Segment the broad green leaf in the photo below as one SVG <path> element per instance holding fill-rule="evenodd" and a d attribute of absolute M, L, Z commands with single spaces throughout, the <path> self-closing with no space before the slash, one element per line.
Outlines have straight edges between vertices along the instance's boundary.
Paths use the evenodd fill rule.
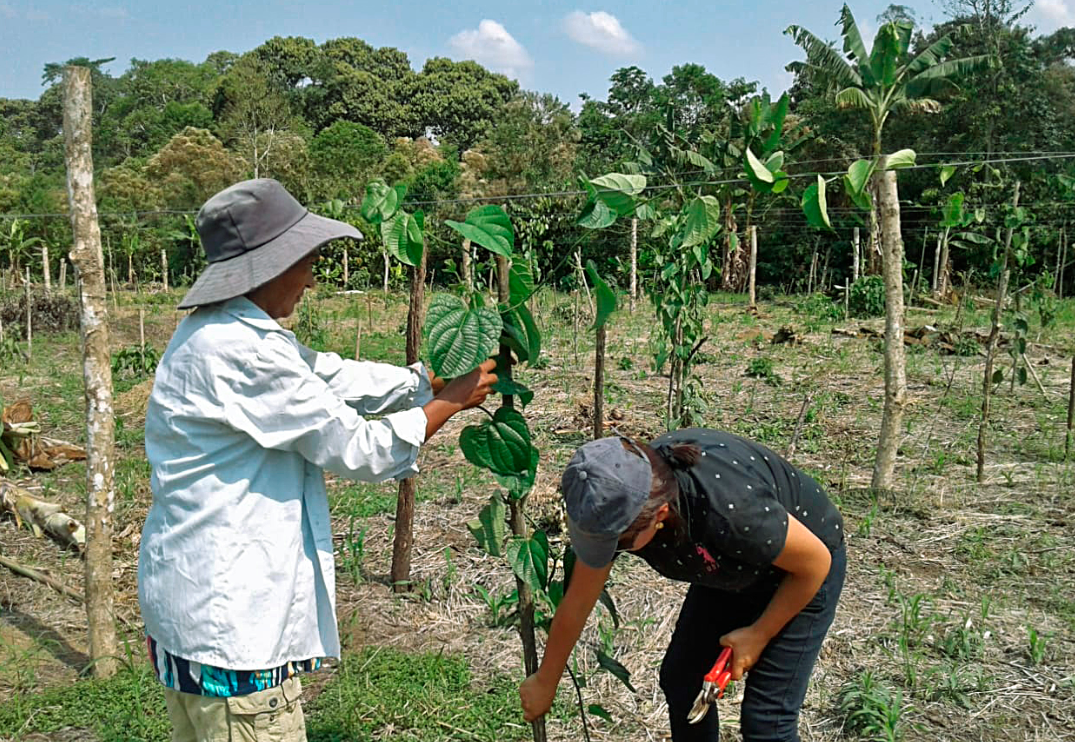
<path fill-rule="evenodd" d="M 540 458 L 540 453 L 537 448 L 531 447 L 529 469 L 522 476 L 516 476 L 493 474 L 495 480 L 502 486 L 507 489 L 512 500 L 519 500 L 528 493 L 533 486 L 536 477 L 536 473 Z"/>
<path fill-rule="evenodd" d="M 507 396 L 511 396 L 516 397 L 524 408 L 534 399 L 534 392 L 524 385 L 511 378 L 498 375 L 498 379 L 497 383 L 493 385 L 492 390 L 497 393 Z"/>
<path fill-rule="evenodd" d="M 620 624 L 618 611 L 612 598 L 606 589 L 604 589 L 599 596 L 599 600 L 609 613 L 613 621 L 614 627 L 618 629 Z"/>
<path fill-rule="evenodd" d="M 596 316 L 594 326 L 590 329 L 597 329 L 604 326 L 608 318 L 616 309 L 616 295 L 598 273 L 592 260 L 587 260 L 586 272 L 594 289 L 596 297 Z"/>
<path fill-rule="evenodd" d="M 593 230 L 606 228 L 614 224 L 618 216 L 606 203 L 593 195 L 585 205 L 577 221 L 578 226 Z"/>
<path fill-rule="evenodd" d="M 650 203 L 646 202 L 637 205 L 635 212 L 635 217 L 640 220 L 644 221 L 654 219 L 657 214 L 656 210 Z"/>
<path fill-rule="evenodd" d="M 816 183 L 809 186 L 804 192 L 801 203 L 805 215 L 809 224 L 814 227 L 832 229 L 827 212 L 826 193 L 826 182 L 822 176 L 818 174 Z"/>
<path fill-rule="evenodd" d="M 499 557 L 503 555 L 503 545 L 506 535 L 506 505 L 499 496 L 495 495 L 490 498 L 489 503 L 482 508 L 477 519 L 468 522 L 467 527 L 474 536 L 480 548 L 491 555 Z"/>
<path fill-rule="evenodd" d="M 764 164 L 767 169 L 774 174 L 774 178 L 777 171 L 781 170 L 783 167 L 785 159 L 785 153 L 782 151 L 776 151 L 769 156 L 765 161 Z"/>
<path fill-rule="evenodd" d="M 941 226 L 948 227 L 958 227 L 963 225 L 964 221 L 964 210 L 963 208 L 965 197 L 961 191 L 950 195 L 943 208 L 943 212 Z"/>
<path fill-rule="evenodd" d="M 781 170 L 775 170 L 773 174 L 774 174 L 775 181 L 770 192 L 775 195 L 778 195 L 784 192 L 790 184 L 790 179 L 785 171 Z"/>
<path fill-rule="evenodd" d="M 499 314 L 483 307 L 467 307 L 459 297 L 439 293 L 430 304 L 424 325 L 424 331 L 427 338 L 430 364 L 437 375 L 448 379 L 466 374 L 492 355 L 498 347 L 502 328 L 502 322 Z"/>
<path fill-rule="evenodd" d="M 845 180 L 845 188 L 849 195 L 862 194 L 865 189 L 874 170 L 873 162 L 866 160 L 858 160 L 849 167 Z"/>
<path fill-rule="evenodd" d="M 714 196 L 701 196 L 693 199 L 684 209 L 684 222 L 681 232 L 680 248 L 689 248 L 697 244 L 706 242 L 713 238 L 721 228 L 721 207 L 719 202 Z"/>
<path fill-rule="evenodd" d="M 775 181 L 772 172 L 755 156 L 750 148 L 746 148 L 745 153 L 746 171 L 752 182 L 757 181 L 763 184 L 771 184 Z"/>
<path fill-rule="evenodd" d="M 390 188 L 380 178 L 367 183 L 366 192 L 360 211 L 364 219 L 372 224 L 377 225 L 391 218 L 398 208 L 399 204 L 399 193 L 396 189 Z"/>
<path fill-rule="evenodd" d="M 453 229 L 464 237 L 496 254 L 510 258 L 514 247 L 514 233 L 510 218 L 501 206 L 494 205 L 486 205 L 474 209 L 469 212 L 464 223 L 446 220 L 445 224 Z"/>
<path fill-rule="evenodd" d="M 507 557 L 515 575 L 536 592 L 544 592 L 548 583 L 548 568 L 549 546 L 545 532 L 537 529 L 529 539 L 514 537 L 507 546 Z"/>
<path fill-rule="evenodd" d="M 381 223 L 382 240 L 389 254 L 401 262 L 415 267 L 420 264 L 424 245 L 423 231 L 424 221 L 424 215 L 420 210 L 413 215 L 399 209 L 390 219 Z"/>
<path fill-rule="evenodd" d="M 908 149 L 903 149 L 885 157 L 885 170 L 891 170 L 915 166 L 916 154 L 914 150 Z"/>
<path fill-rule="evenodd" d="M 1003 381 L 1004 374 L 1002 369 L 996 369 L 993 374 L 992 381 L 994 384 L 998 384 Z"/>
<path fill-rule="evenodd" d="M 628 689 L 637 694 L 636 690 L 630 682 L 630 672 L 619 662 L 606 654 L 601 650 L 597 648 L 596 653 L 598 663 L 600 668 L 609 672 L 622 682 Z"/>
<path fill-rule="evenodd" d="M 590 704 L 587 708 L 587 712 L 604 720 L 610 723 L 614 721 L 610 713 L 599 704 Z"/>
<path fill-rule="evenodd" d="M 512 262 L 509 274 L 510 302 L 513 307 L 525 302 L 534 294 L 535 290 L 534 282 L 529 265 L 523 262 Z"/>
<path fill-rule="evenodd" d="M 957 170 L 956 166 L 949 165 L 942 167 L 940 174 L 940 182 L 943 188 L 949 179 L 954 175 Z"/>
<path fill-rule="evenodd" d="M 630 175 L 618 173 L 611 173 L 599 177 L 589 182 L 595 190 L 594 194 L 598 200 L 604 203 L 615 213 L 619 216 L 630 216 L 635 210 L 635 196 L 639 195 L 645 188 L 647 181 L 645 175 Z"/>
<path fill-rule="evenodd" d="M 990 245 L 993 241 L 991 237 L 972 232 L 960 232 L 955 235 L 955 239 L 958 239 L 978 245 Z"/>
<path fill-rule="evenodd" d="M 520 304 L 511 310 L 501 305 L 501 318 L 504 324 L 502 339 L 511 349 L 515 354 L 520 362 L 532 363 L 538 358 L 541 348 L 541 336 L 528 307 L 524 304 Z"/>
<path fill-rule="evenodd" d="M 530 433 L 525 419 L 521 413 L 511 408 L 501 406 L 492 417 L 479 424 L 465 427 L 460 435 L 459 444 L 465 458 L 473 464 L 503 476 L 524 477 L 530 469 L 532 445 Z"/>

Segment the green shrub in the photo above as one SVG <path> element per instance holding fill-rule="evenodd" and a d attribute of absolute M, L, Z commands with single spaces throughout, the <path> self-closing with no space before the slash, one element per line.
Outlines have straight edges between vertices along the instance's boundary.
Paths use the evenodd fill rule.
<path fill-rule="evenodd" d="M 871 275 L 860 278 L 851 285 L 849 292 L 848 307 L 851 315 L 857 317 L 879 317 L 885 315 L 885 289 L 882 277 L 878 275 Z"/>

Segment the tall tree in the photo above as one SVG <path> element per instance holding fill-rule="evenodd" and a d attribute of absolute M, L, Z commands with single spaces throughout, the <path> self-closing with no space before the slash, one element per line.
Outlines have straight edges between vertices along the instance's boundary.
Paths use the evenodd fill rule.
<path fill-rule="evenodd" d="M 282 93 L 270 84 L 269 67 L 255 55 L 246 55 L 238 60 L 221 80 L 217 88 L 215 104 L 219 119 L 219 126 L 225 141 L 233 145 L 243 158 L 248 172 L 254 178 L 260 177 L 262 168 L 279 137 L 295 127 L 295 122 L 288 102 Z"/>

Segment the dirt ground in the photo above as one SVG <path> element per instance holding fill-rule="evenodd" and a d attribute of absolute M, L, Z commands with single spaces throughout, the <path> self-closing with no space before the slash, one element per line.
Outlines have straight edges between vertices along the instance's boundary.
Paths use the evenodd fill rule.
<path fill-rule="evenodd" d="M 1070 538 L 1075 510 L 1075 458 L 1063 461 L 1063 440 L 1071 358 L 1075 348 L 1075 301 L 1066 303 L 1055 326 L 1040 332 L 1032 321 L 1029 356 L 1038 380 L 996 390 L 984 484 L 974 481 L 983 356 L 945 355 L 933 347 L 908 347 L 909 405 L 894 490 L 878 494 L 869 489 L 883 393 L 883 360 L 877 341 L 832 331 L 882 330 L 881 320 L 826 321 L 793 297 L 762 304 L 758 317 L 727 296 L 714 301 L 697 372 L 705 382 L 705 424 L 751 437 L 782 454 L 797 435 L 793 461 L 824 483 L 847 520 L 849 571 L 841 606 L 815 672 L 800 724 L 804 741 L 836 740 L 849 736 L 839 699 L 872 680 L 897 693 L 906 740 L 1075 740 L 1075 549 Z M 465 418 L 454 421 L 422 451 L 412 573 L 416 589 L 402 598 L 387 588 L 394 511 L 356 516 L 356 489 L 338 480 L 330 483 L 338 552 L 338 609 L 347 651 L 373 645 L 463 654 L 477 677 L 498 672 L 521 678 L 518 637 L 513 626 L 496 626 L 475 585 L 495 594 L 509 593 L 514 583 L 505 563 L 478 550 L 467 527 L 496 485 L 465 463 L 454 442 Z M 604 610 L 592 617 L 577 658 L 587 703 L 601 703 L 614 721 L 589 720 L 593 740 L 661 740 L 669 728 L 656 674 L 686 586 L 660 578 L 637 558 L 618 559 L 610 589 L 620 613 L 618 629 Z M 519 373 L 537 395 L 525 412 L 543 457 L 528 508 L 535 522 L 557 532 L 562 516 L 556 487 L 563 462 L 590 434 L 593 339 L 571 296 L 542 293 L 535 313 L 545 334 L 545 368 Z M 0 568 L 0 700 L 75 680 L 86 665 L 85 613 L 79 604 L 38 583 Z M 122 381 L 116 405 L 119 428 L 114 582 L 117 614 L 133 655 L 143 652 L 136 586 L 137 545 L 150 497 L 141 433 L 148 384 Z M 650 347 L 652 315 L 641 309 L 615 315 L 608 344 L 606 411 L 616 429 L 644 440 L 665 431 L 661 414 L 668 377 L 653 372 Z M 29 397 L 47 435 L 81 442 L 82 406 L 77 335 L 35 338 L 33 361 L 0 369 L 0 394 L 6 402 Z M 353 354 L 357 324 L 365 324 L 364 358 L 401 358 L 405 296 L 384 303 L 323 295 L 313 300 L 330 349 Z M 7 515 L 0 520 L 0 554 L 80 588 L 83 569 L 78 555 L 20 529 Z M 18 475 L 17 484 L 80 515 L 85 468 L 72 464 L 49 474 Z M 910 310 L 906 325 L 989 330 L 986 310 Z M 179 319 L 166 296 L 145 306 L 147 341 L 160 352 Z M 116 350 L 138 343 L 138 299 L 126 295 L 116 306 L 113 345 Z M 636 694 L 597 668 L 591 648 L 605 643 L 631 672 Z M 738 739 L 736 693 L 720 702 L 723 740 Z M 578 721 L 550 723 L 550 740 L 582 739 Z M 771 360 L 769 379 L 746 375 L 752 360 Z M 781 327 L 793 329 L 799 342 L 770 343 Z M 356 534 L 361 534 L 361 563 L 355 561 Z M 998 364 L 1012 363 L 1002 349 Z M 391 496 L 393 483 L 377 491 Z"/>

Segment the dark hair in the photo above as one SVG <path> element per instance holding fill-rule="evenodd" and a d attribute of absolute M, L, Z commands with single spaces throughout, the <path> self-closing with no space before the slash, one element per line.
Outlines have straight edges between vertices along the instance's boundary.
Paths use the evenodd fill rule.
<path fill-rule="evenodd" d="M 679 487 L 673 470 L 684 470 L 694 465 L 700 457 L 701 450 L 696 445 L 682 444 L 671 446 L 662 446 L 658 449 L 642 443 L 631 444 L 624 440 L 625 449 L 636 453 L 640 450 L 650 461 L 652 472 L 652 481 L 650 495 L 636 518 L 620 536 L 618 542 L 620 548 L 628 548 L 640 533 L 651 525 L 659 509 L 667 504 L 672 515 L 665 521 L 669 526 L 677 529 L 681 522 L 679 512 Z"/>

